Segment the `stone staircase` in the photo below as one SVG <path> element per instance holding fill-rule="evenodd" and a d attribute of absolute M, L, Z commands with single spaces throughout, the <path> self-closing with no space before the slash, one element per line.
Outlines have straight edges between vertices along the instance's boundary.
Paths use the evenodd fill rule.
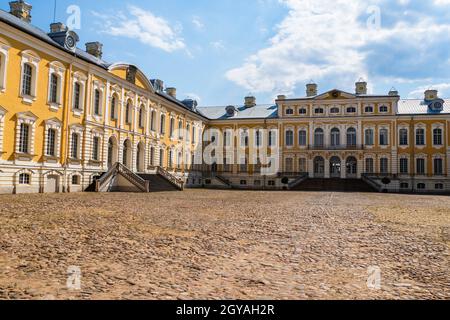
<path fill-rule="evenodd" d="M 176 191 L 180 191 L 180 188 L 174 185 L 161 175 L 157 174 L 138 174 L 141 178 L 147 181 L 149 181 L 150 185 L 150 192 L 163 192 Z"/>
<path fill-rule="evenodd" d="M 362 180 L 358 179 L 320 179 L 312 178 L 305 180 L 301 183 L 290 189 L 296 191 L 317 191 L 340 192 L 379 192 L 376 189 Z"/>

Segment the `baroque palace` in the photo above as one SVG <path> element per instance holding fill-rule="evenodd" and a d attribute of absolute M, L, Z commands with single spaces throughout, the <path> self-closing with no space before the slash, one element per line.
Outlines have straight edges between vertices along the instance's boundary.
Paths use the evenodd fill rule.
<path fill-rule="evenodd" d="M 193 99 L 177 100 L 176 88 L 166 88 L 160 79 L 151 80 L 136 66 L 123 63 L 109 64 L 102 59 L 102 45 L 98 42 L 86 43 L 86 51 L 77 48 L 78 36 L 61 23 L 52 23 L 47 33 L 31 24 L 31 6 L 23 1 L 12 1 L 9 12 L 0 11 L 0 193 L 107 191 L 153 191 L 191 187 L 307 190 L 309 186 L 325 189 L 328 181 L 360 190 L 361 183 L 375 191 L 450 193 L 450 101 L 439 98 L 437 90 L 426 90 L 423 99 L 403 100 L 393 88 L 387 95 L 368 95 L 365 81 L 357 81 L 354 93 L 335 90 L 319 94 L 317 84 L 308 83 L 305 98 L 291 99 L 280 95 L 273 105 L 257 105 L 255 97 L 247 97 L 241 106 L 199 107 Z M 213 161 L 203 161 L 202 148 L 220 140 L 219 152 L 213 151 Z M 271 163 L 262 163 L 262 150 L 271 156 Z M 275 171 L 263 174 L 265 166 L 272 166 L 276 162 Z"/>

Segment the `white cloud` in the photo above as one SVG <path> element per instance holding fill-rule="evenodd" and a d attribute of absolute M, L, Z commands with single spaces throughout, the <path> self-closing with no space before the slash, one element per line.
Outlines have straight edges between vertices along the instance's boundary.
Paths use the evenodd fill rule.
<path fill-rule="evenodd" d="M 376 12 L 368 10 L 370 5 L 363 0 L 348 1 L 344 0 L 279 0 L 290 9 L 287 17 L 278 25 L 276 34 L 270 41 L 268 46 L 248 57 L 242 65 L 226 72 L 226 78 L 244 88 L 253 92 L 278 93 L 290 94 L 310 80 L 331 82 L 335 85 L 350 87 L 354 81 L 362 77 L 370 82 L 373 78 L 384 74 L 393 78 L 409 78 L 407 71 L 416 64 L 423 63 L 422 59 L 427 59 L 426 55 L 435 42 L 450 35 L 450 24 L 439 24 L 432 17 L 422 14 L 419 19 L 410 19 L 399 17 L 396 23 L 386 26 L 381 22 L 381 28 L 368 28 L 368 24 L 377 19 Z M 405 74 L 395 73 L 390 74 L 386 69 L 401 70 L 400 66 L 392 65 L 389 59 L 395 55 L 397 61 L 402 61 L 404 54 Z M 388 10 L 389 0 L 375 0 L 371 3 L 387 5 L 381 10 Z M 402 5 L 406 5 L 408 1 L 398 1 Z M 426 78 L 425 74 L 417 77 Z"/>
<path fill-rule="evenodd" d="M 221 50 L 225 49 L 225 46 L 223 41 L 221 40 L 217 41 L 214 41 L 209 44 L 213 47 L 213 48 L 217 50 Z"/>
<path fill-rule="evenodd" d="M 440 83 L 438 84 L 433 84 L 422 86 L 419 87 L 409 93 L 408 97 L 412 99 L 421 99 L 425 96 L 424 95 L 425 90 L 431 89 L 438 90 L 439 92 L 439 96 L 441 97 L 445 97 L 450 96 L 450 83 Z"/>
<path fill-rule="evenodd" d="M 184 40 L 180 35 L 182 27 L 178 24 L 174 28 L 172 23 L 161 17 L 155 16 L 152 12 L 144 10 L 135 6 L 128 6 L 129 16 L 119 13 L 112 15 L 93 13 L 103 21 L 101 32 L 115 36 L 136 39 L 142 43 L 149 46 L 161 49 L 168 52 L 172 52 L 178 50 L 185 49 L 186 45 Z"/>
<path fill-rule="evenodd" d="M 205 26 L 204 25 L 204 24 L 198 16 L 194 16 L 192 19 L 192 24 L 199 30 L 203 30 Z"/>

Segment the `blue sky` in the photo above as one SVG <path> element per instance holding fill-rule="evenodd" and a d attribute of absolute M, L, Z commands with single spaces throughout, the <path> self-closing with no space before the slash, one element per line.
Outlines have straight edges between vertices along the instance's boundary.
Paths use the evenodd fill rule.
<path fill-rule="evenodd" d="M 277 94 L 285 94 L 292 98 L 304 96 L 305 84 L 313 80 L 318 83 L 320 92 L 335 88 L 353 92 L 354 82 L 360 78 L 367 79 L 371 93 L 386 93 L 394 86 L 404 98 L 422 97 L 424 89 L 437 88 L 443 97 L 450 97 L 450 0 L 374 0 L 370 1 L 356 0 L 195 0 L 109 1 L 57 0 L 56 20 L 65 22 L 69 16 L 66 11 L 70 5 L 78 5 L 81 10 L 81 29 L 75 30 L 82 38 L 79 45 L 82 49 L 87 41 L 101 41 L 104 45 L 104 59 L 110 62 L 128 62 L 136 64 L 151 78 L 160 78 L 169 86 L 178 87 L 178 98 L 192 97 L 200 99 L 200 105 L 218 105 L 239 104 L 248 93 L 255 94 L 259 103 L 271 103 Z M 28 0 L 33 6 L 33 23 L 46 31 L 53 18 L 53 1 Z M 8 10 L 7 1 L 2 1 L 2 9 Z"/>

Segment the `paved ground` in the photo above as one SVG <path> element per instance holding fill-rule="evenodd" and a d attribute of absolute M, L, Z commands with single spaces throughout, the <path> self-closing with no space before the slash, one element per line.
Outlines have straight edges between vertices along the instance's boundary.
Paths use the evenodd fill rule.
<path fill-rule="evenodd" d="M 358 299 L 386 298 L 401 299 L 418 298 L 450 299 L 450 197 L 367 194 L 255 192 L 214 191 L 197 190 L 180 193 L 142 194 L 96 194 L 0 196 L 0 299 L 104 299 L 207 299 L 211 298 L 230 299 Z M 67 271 L 71 265 L 81 269 L 81 291 L 67 290 Z M 369 267 L 379 267 L 381 271 L 381 290 L 367 288 Z"/>

